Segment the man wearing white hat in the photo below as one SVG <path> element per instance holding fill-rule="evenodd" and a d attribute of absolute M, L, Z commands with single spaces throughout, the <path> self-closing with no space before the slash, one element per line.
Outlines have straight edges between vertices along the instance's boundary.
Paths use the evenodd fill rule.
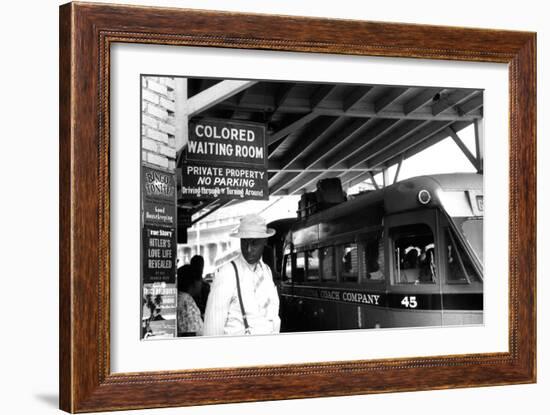
<path fill-rule="evenodd" d="M 239 228 L 229 236 L 240 238 L 241 253 L 235 260 L 221 268 L 214 279 L 208 299 L 206 308 L 203 333 L 205 336 L 220 335 L 264 334 L 278 333 L 280 329 L 279 306 L 279 299 L 270 268 L 261 259 L 267 238 L 275 234 L 275 230 L 267 228 L 265 220 L 258 215 L 252 214 L 241 218 Z"/>

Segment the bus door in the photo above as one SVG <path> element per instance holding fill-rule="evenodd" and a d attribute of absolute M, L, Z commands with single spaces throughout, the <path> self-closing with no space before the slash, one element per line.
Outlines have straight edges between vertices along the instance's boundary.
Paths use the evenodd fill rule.
<path fill-rule="evenodd" d="M 387 327 L 412 327 L 441 325 L 443 321 L 442 313 L 441 270 L 439 258 L 440 247 L 439 226 L 439 217 L 436 209 L 424 209 L 387 216 L 385 220 L 385 232 L 387 236 L 386 255 L 390 280 L 387 299 Z"/>
<path fill-rule="evenodd" d="M 482 272 L 476 263 L 475 250 L 469 249 L 465 244 L 473 244 L 482 239 L 482 229 L 483 217 L 462 218 L 454 227 L 450 220 L 444 213 L 440 211 L 440 238 L 442 242 L 439 254 L 439 260 L 442 265 L 442 280 L 443 324 L 450 325 L 483 324 L 483 283 Z M 467 232 L 463 232 L 462 239 L 456 232 L 461 231 L 461 227 L 465 228 Z"/>
<path fill-rule="evenodd" d="M 358 329 L 382 327 L 386 316 L 385 298 L 387 285 L 383 228 L 378 227 L 356 235 L 354 240 L 337 246 L 338 262 L 340 266 L 340 273 L 339 286 L 341 290 L 340 295 L 341 301 L 339 305 L 339 328 L 344 329 Z"/>
<path fill-rule="evenodd" d="M 279 313 L 281 320 L 281 332 L 294 331 L 295 327 L 293 325 L 296 305 L 294 299 L 294 283 L 299 280 L 297 267 L 296 264 L 296 255 L 290 244 L 286 244 L 283 251 L 283 255 L 281 267 L 281 278 L 277 285 L 280 302 L 280 309 Z"/>
<path fill-rule="evenodd" d="M 318 286 L 319 274 L 317 253 L 318 249 L 300 247 L 296 248 L 289 244 L 284 251 L 282 269 L 283 273 L 281 282 L 279 286 L 281 331 L 286 332 L 308 331 L 317 330 L 320 328 L 319 320 L 322 316 L 315 312 L 315 306 L 318 290 Z"/>

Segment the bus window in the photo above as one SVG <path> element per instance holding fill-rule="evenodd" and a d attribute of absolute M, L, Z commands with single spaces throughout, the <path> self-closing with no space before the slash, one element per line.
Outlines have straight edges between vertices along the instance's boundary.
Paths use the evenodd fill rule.
<path fill-rule="evenodd" d="M 457 225 L 457 229 L 461 232 L 470 246 L 473 250 L 479 261 L 481 264 L 483 261 L 483 219 L 480 217 L 475 217 L 473 218 L 453 218 L 453 222 Z"/>
<path fill-rule="evenodd" d="M 343 281 L 354 282 L 358 282 L 358 278 L 359 274 L 358 269 L 358 245 L 354 243 L 351 243 L 343 245 L 342 250 L 341 266 L 342 272 Z"/>
<path fill-rule="evenodd" d="M 315 281 L 319 280 L 319 261 L 318 250 L 312 250 L 310 251 L 306 251 L 307 262 L 306 273 L 308 281 Z"/>
<path fill-rule="evenodd" d="M 436 265 L 434 251 L 434 236 L 429 226 L 424 224 L 416 224 L 397 227 L 390 230 L 390 236 L 393 242 L 394 261 L 393 270 L 395 283 L 402 284 L 419 284 L 434 283 L 436 276 Z"/>
<path fill-rule="evenodd" d="M 448 227 L 445 233 L 445 245 L 447 248 L 446 275 L 447 282 L 451 284 L 454 283 L 462 283 L 467 284 L 473 281 L 480 281 L 473 265 L 457 238 L 452 233 Z"/>
<path fill-rule="evenodd" d="M 296 255 L 296 266 L 294 270 L 294 272 L 292 276 L 292 280 L 295 282 L 303 282 L 305 278 L 305 253 L 303 252 L 298 252 Z"/>
<path fill-rule="evenodd" d="M 335 263 L 334 246 L 328 246 L 330 247 L 325 247 L 321 249 L 322 277 L 323 281 L 336 281 L 336 270 Z"/>
<path fill-rule="evenodd" d="M 365 276 L 367 281 L 379 281 L 385 279 L 384 270 L 384 254 L 383 237 L 373 237 L 364 241 L 364 261 L 363 263 L 365 271 Z"/>
<path fill-rule="evenodd" d="M 292 258 L 291 254 L 285 254 L 284 259 L 284 263 L 282 269 L 283 273 L 283 277 L 282 279 L 283 281 L 287 281 L 292 280 Z"/>

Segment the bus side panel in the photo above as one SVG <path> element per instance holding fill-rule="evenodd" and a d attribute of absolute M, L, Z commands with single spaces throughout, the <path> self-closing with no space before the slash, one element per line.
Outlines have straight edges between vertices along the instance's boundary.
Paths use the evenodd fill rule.
<path fill-rule="evenodd" d="M 285 294 L 280 294 L 280 304 L 279 315 L 281 319 L 281 332 L 294 332 L 299 331 L 300 326 L 298 305 L 298 301 L 294 298 L 290 296 Z"/>
<path fill-rule="evenodd" d="M 442 314 L 440 310 L 402 310 L 390 308 L 387 311 L 387 317 L 388 325 L 381 324 L 381 328 L 388 327 L 394 328 L 401 327 L 405 327 L 409 328 L 431 326 L 441 326 L 442 322 Z"/>
<path fill-rule="evenodd" d="M 315 331 L 334 330 L 338 330 L 338 310 L 335 303 L 306 298 L 295 298 L 290 299 L 289 303 L 292 304 L 292 322 L 289 322 L 289 328 L 292 327 L 291 331 L 304 332 Z"/>
<path fill-rule="evenodd" d="M 282 295 L 280 305 L 281 327 L 281 332 L 307 332 L 312 331 L 335 330 L 339 329 L 339 323 L 338 308 L 336 303 L 314 299 L 296 297 L 288 295 Z"/>
<path fill-rule="evenodd" d="M 483 311 L 445 311 L 443 317 L 443 326 L 462 325 L 476 325 L 483 324 Z"/>
<path fill-rule="evenodd" d="M 363 326 L 360 328 L 377 328 L 388 327 L 386 323 L 388 320 L 388 311 L 386 308 L 378 307 L 362 306 Z"/>
<path fill-rule="evenodd" d="M 388 318 L 388 313 L 386 307 L 375 307 L 366 305 L 354 304 L 349 304 L 339 303 L 339 310 L 340 322 L 339 329 L 367 329 L 383 327 L 389 327 Z"/>
<path fill-rule="evenodd" d="M 363 306 L 352 304 L 339 304 L 339 319 L 341 323 L 339 327 L 341 329 L 352 329 L 365 328 L 364 321 L 364 311 L 362 310 Z"/>

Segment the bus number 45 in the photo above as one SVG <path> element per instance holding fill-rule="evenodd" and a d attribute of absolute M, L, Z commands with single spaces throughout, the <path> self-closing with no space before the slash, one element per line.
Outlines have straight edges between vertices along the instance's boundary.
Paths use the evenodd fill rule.
<path fill-rule="evenodd" d="M 401 302 L 401 306 L 402 305 L 406 308 L 416 308 L 418 304 L 417 305 L 416 297 L 414 296 L 405 296 Z"/>

